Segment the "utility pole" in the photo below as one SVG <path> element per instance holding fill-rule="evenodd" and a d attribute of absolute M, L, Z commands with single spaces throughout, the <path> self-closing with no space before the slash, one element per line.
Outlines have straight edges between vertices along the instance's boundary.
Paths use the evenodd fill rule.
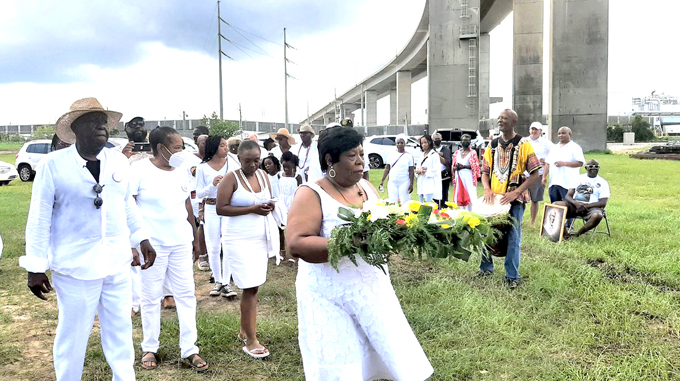
<path fill-rule="evenodd" d="M 288 129 L 288 109 L 287 86 L 287 81 L 288 77 L 287 66 L 287 51 L 286 32 L 286 28 L 283 29 L 284 39 L 284 89 L 285 95 L 284 93 L 285 99 L 285 128 Z"/>
<path fill-rule="evenodd" d="M 182 129 L 185 130 L 186 130 L 186 116 L 187 116 L 185 111 L 184 110 L 182 114 L 183 116 L 183 120 Z"/>
<path fill-rule="evenodd" d="M 239 129 L 243 130 L 242 129 L 242 114 L 241 103 L 239 103 Z"/>
<path fill-rule="evenodd" d="M 219 97 L 220 119 L 223 120 L 223 92 L 222 69 L 222 54 L 221 43 L 222 39 L 221 30 L 220 2 L 221 1 L 217 1 L 217 7 L 218 21 L 217 19 L 218 27 L 218 46 L 219 68 Z"/>

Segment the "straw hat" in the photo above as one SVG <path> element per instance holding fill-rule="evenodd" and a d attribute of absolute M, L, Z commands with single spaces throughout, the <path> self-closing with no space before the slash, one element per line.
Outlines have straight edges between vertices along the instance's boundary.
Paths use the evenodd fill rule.
<path fill-rule="evenodd" d="M 314 130 L 310 125 L 306 124 L 304 124 L 298 129 L 298 133 L 307 132 L 311 133 L 314 135 L 315 135 L 315 131 Z"/>
<path fill-rule="evenodd" d="M 71 124 L 79 117 L 88 113 L 97 112 L 102 112 L 108 116 L 108 129 L 110 130 L 114 129 L 122 117 L 122 113 L 104 109 L 103 107 L 96 98 L 84 98 L 74 102 L 70 107 L 70 111 L 61 116 L 57 121 L 55 125 L 55 131 L 58 137 L 64 142 L 72 144 L 76 143 L 76 138 L 75 134 L 71 128 Z"/>
<path fill-rule="evenodd" d="M 281 128 L 275 133 L 271 133 L 269 134 L 272 139 L 276 140 L 277 135 L 278 136 L 282 136 L 286 137 L 288 141 L 291 146 L 295 144 L 295 139 L 290 134 L 287 128 Z"/>

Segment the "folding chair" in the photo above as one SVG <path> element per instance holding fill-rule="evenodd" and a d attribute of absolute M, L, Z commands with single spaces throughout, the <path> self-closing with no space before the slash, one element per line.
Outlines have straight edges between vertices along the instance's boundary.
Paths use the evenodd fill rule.
<path fill-rule="evenodd" d="M 606 231 L 603 230 L 599 231 L 601 226 L 603 225 L 602 221 L 593 229 L 586 233 L 587 234 L 591 235 L 591 239 L 595 234 L 604 234 L 611 238 L 611 232 L 610 227 L 607 216 L 606 209 L 603 209 L 602 213 L 603 215 L 603 220 L 606 227 Z M 583 226 L 586 222 L 585 217 L 574 217 L 572 222 L 568 229 L 568 234 L 572 234 L 579 230 L 575 228 L 576 220 L 579 220 L 583 223 L 579 226 Z"/>

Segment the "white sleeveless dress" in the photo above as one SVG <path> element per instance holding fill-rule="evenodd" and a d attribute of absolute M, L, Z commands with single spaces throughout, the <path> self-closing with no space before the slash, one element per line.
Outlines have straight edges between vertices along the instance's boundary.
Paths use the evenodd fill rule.
<path fill-rule="evenodd" d="M 339 262 L 339 273 L 328 263 L 314 264 L 299 260 L 296 287 L 298 315 L 299 344 L 302 356 L 306 380 L 346 381 L 385 379 L 396 380 L 425 380 L 434 372 L 402 311 L 388 275 L 358 258 L 358 267 L 346 258 Z M 308 187 L 319 194 L 323 216 L 321 236 L 329 238 L 333 229 L 344 222 L 337 217 L 339 207 L 344 206 L 329 195 L 316 183 L 305 183 Z M 365 181 L 361 180 L 360 185 L 368 191 L 370 199 L 376 198 Z"/>
<path fill-rule="evenodd" d="M 257 287 L 265 283 L 267 272 L 268 257 L 266 217 L 252 213 L 244 215 L 223 217 L 221 241 L 224 255 L 228 258 L 234 282 L 240 289 Z M 241 182 L 242 176 L 238 169 L 234 173 L 236 177 L 237 189 L 233 192 L 230 203 L 233 206 L 243 207 L 255 205 L 271 198 L 266 182 L 261 181 L 261 177 L 256 175 L 261 191 L 257 193 L 245 188 Z"/>

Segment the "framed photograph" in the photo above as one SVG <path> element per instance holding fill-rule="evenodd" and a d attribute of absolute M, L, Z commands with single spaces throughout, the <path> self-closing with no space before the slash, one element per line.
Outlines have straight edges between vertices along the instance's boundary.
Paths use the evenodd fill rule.
<path fill-rule="evenodd" d="M 554 242 L 561 242 L 563 239 L 563 235 L 567 212 L 567 207 L 553 204 L 545 203 L 543 209 L 543 215 L 541 227 L 539 235 L 547 238 Z"/>

